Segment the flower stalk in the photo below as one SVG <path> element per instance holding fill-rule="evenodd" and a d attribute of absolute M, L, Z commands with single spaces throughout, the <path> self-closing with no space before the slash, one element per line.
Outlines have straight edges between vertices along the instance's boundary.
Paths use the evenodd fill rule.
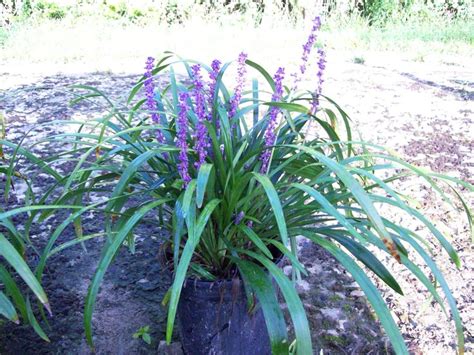
<path fill-rule="evenodd" d="M 151 114 L 151 117 L 154 124 L 158 125 L 160 122 L 157 105 L 154 95 L 155 87 L 153 79 L 153 75 L 152 71 L 154 67 L 154 63 L 155 59 L 151 56 L 147 58 L 145 67 L 145 71 L 144 75 L 145 79 L 144 84 L 146 100 L 146 105 L 148 110 Z M 161 131 L 158 129 L 155 131 L 156 139 L 159 143 L 165 143 L 165 139 Z"/>
<path fill-rule="evenodd" d="M 177 167 L 179 174 L 184 182 L 184 187 L 186 187 L 191 180 L 188 169 L 189 168 L 188 149 L 187 139 L 188 125 L 188 121 L 187 117 L 189 106 L 188 108 L 187 102 L 189 95 L 185 92 L 179 93 L 179 112 L 177 122 L 177 134 L 176 145 L 179 149 L 179 157 L 178 155 L 179 162 Z"/>

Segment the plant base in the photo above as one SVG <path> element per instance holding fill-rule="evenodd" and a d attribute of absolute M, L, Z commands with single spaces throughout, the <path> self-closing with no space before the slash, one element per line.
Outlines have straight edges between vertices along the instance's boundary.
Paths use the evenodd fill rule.
<path fill-rule="evenodd" d="M 271 354 L 270 343 L 263 314 L 259 306 L 249 314 L 245 292 L 241 281 L 237 280 L 231 281 L 203 282 L 205 281 L 188 280 L 183 287 L 178 310 L 178 322 L 181 339 L 185 353 L 194 355 L 223 354 L 255 354 L 262 355 Z"/>

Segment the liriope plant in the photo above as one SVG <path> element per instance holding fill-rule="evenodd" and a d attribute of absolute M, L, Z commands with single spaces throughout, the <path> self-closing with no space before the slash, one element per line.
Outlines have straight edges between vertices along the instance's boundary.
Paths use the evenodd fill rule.
<path fill-rule="evenodd" d="M 455 206 L 445 188 L 461 187 L 474 192 L 474 187 L 466 182 L 412 165 L 389 153 L 382 147 L 352 138 L 350 118 L 335 102 L 321 93 L 325 58 L 323 49 L 317 50 L 317 88 L 311 91 L 299 89 L 312 53 L 320 23 L 315 19 L 311 34 L 303 47 L 302 64 L 297 72 L 288 79 L 283 68 L 279 68 L 273 76 L 243 53 L 238 58 L 236 84 L 229 88 L 226 74 L 232 62 L 222 64 L 216 59 L 210 66 L 166 53 L 160 60 L 148 59 L 145 74 L 132 89 L 125 105 L 116 105 L 105 94 L 93 87 L 76 86 L 82 93 L 74 102 L 100 97 L 104 99 L 109 113 L 101 118 L 67 122 L 78 127 L 77 132 L 60 134 L 48 138 L 51 142 L 65 144 L 70 148 L 45 161 L 48 165 L 58 160 L 75 162 L 73 170 L 62 177 L 36 202 L 38 210 L 31 213 L 31 219 L 42 220 L 54 212 L 54 208 L 39 210 L 47 205 L 71 209 L 71 214 L 56 228 L 43 252 L 36 272 L 40 278 L 49 257 L 64 248 L 96 236 L 82 234 L 81 215 L 90 211 L 103 214 L 107 241 L 87 295 L 84 315 L 86 334 L 89 344 L 93 344 L 91 321 L 97 294 L 105 273 L 122 246 L 134 247 L 133 229 L 140 223 L 156 223 L 170 233 L 164 248 L 169 252 L 173 266 L 173 283 L 166 297 L 168 312 L 166 340 L 171 340 L 181 289 L 186 278 L 209 280 L 241 278 L 248 290 L 256 295 L 264 314 L 274 354 L 287 354 L 290 350 L 300 354 L 312 354 L 310 330 L 303 305 L 292 283 L 307 272 L 298 259 L 295 237 L 303 236 L 328 251 L 346 268 L 365 293 L 398 354 L 409 353 L 386 304 L 366 272 L 372 273 L 399 294 L 404 294 L 395 277 L 376 256 L 374 248 L 388 254 L 406 267 L 430 293 L 446 312 L 445 303 L 437 286 L 441 288 L 455 324 L 459 350 L 463 353 L 464 343 L 463 329 L 456 303 L 443 275 L 433 260 L 424 238 L 418 232 L 380 214 L 380 205 L 389 206 L 416 219 L 425 226 L 459 268 L 460 260 L 454 248 L 428 218 L 407 203 L 406 197 L 393 183 L 411 176 L 420 177 L 446 201 Z M 296 339 L 295 346 L 290 349 L 286 323 L 278 303 L 277 287 L 287 303 Z M 76 224 L 77 238 L 57 247 L 57 239 L 70 223 Z M 290 279 L 278 267 L 279 256 L 284 256 L 291 262 L 294 272 Z M 411 260 L 410 253 L 420 255 L 430 271 L 426 272 Z M 91 203 L 87 197 L 92 193 L 106 194 L 108 200 Z M 453 196 L 460 200 L 472 224 L 471 210 L 456 191 Z M 251 73 L 259 76 L 248 85 L 246 79 Z M 160 88 L 154 85 L 155 80 L 163 80 Z M 144 88 L 145 98 L 137 96 Z"/>
<path fill-rule="evenodd" d="M 30 240 L 21 233 L 11 217 L 19 213 L 43 208 L 43 206 L 30 207 L 26 206 L 9 211 L 7 203 L 10 195 L 16 183 L 20 181 L 28 186 L 24 197 L 26 201 L 33 193 L 30 180 L 18 170 L 17 162 L 20 157 L 35 166 L 41 167 L 43 171 L 53 176 L 56 174 L 44 162 L 29 151 L 22 147 L 22 143 L 14 143 L 6 139 L 6 129 L 7 123 L 4 115 L 0 112 L 0 181 L 3 185 L 1 190 L 4 194 L 0 197 L 3 202 L 0 209 L 0 315 L 17 324 L 21 322 L 31 325 L 38 335 L 45 340 L 50 341 L 36 319 L 31 302 L 31 293 L 45 309 L 51 314 L 48 298 L 40 282 L 26 262 L 26 249 L 31 246 Z M 27 292 L 19 282 L 20 278 L 28 287 Z"/>

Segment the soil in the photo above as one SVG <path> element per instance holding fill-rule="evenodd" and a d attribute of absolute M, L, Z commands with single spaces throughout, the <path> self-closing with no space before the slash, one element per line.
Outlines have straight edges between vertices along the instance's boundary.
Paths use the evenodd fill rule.
<path fill-rule="evenodd" d="M 146 354 L 156 347 L 156 342 L 164 337 L 166 314 L 160 303 L 170 284 L 169 272 L 162 272 L 156 255 L 161 241 L 159 237 L 139 238 L 134 256 L 124 248 L 110 268 L 100 290 L 93 319 L 95 349 L 98 354 Z M 51 342 L 42 341 L 30 327 L 5 324 L 0 337 L 0 354 L 92 354 L 91 348 L 86 344 L 83 327 L 83 309 L 89 283 L 95 270 L 102 246 L 102 241 L 87 242 L 87 253 L 79 246 L 55 255 L 49 260 L 44 279 L 44 287 L 50 300 L 54 315 L 48 319 L 49 326 L 43 326 Z M 150 333 L 155 342 L 150 346 L 139 339 L 133 339 L 132 335 L 140 328 L 150 324 Z M 136 230 L 137 235 L 154 235 L 153 230 L 142 227 Z M 93 215 L 87 220 L 83 224 L 91 227 L 95 224 Z M 69 230 L 61 239 L 66 240 L 74 236 L 73 230 Z M 55 226 L 54 220 L 45 227 Z M 40 247 L 44 240 L 34 244 Z"/>
<path fill-rule="evenodd" d="M 339 59 L 327 73 L 326 93 L 333 98 L 351 115 L 363 137 L 391 148 L 410 161 L 473 182 L 474 109 L 473 72 L 467 66 L 402 62 L 397 63 L 367 59 L 364 66 Z M 134 256 L 124 247 L 107 273 L 100 291 L 94 315 L 94 336 L 97 354 L 141 354 L 156 353 L 164 334 L 166 311 L 160 304 L 170 282 L 157 259 L 158 249 L 165 234 L 152 224 L 139 226 L 135 231 L 138 242 Z M 388 342 L 357 284 L 329 254 L 303 240 L 301 244 L 301 259 L 311 274 L 297 286 L 309 315 L 316 353 L 345 354 L 391 353 Z M 99 238 L 86 243 L 86 251 L 79 244 L 50 258 L 45 275 L 45 289 L 50 299 L 54 316 L 48 319 L 50 327 L 44 327 L 52 343 L 45 343 L 28 327 L 5 323 L 0 334 L 0 354 L 90 354 L 91 350 L 85 342 L 82 315 L 87 287 L 96 267 L 103 243 Z M 73 96 L 67 86 L 73 84 L 94 85 L 116 99 L 122 99 L 140 75 L 136 74 L 99 73 L 36 75 L 0 73 L 0 110 L 5 112 L 8 122 L 8 139 L 18 141 L 26 131 L 38 139 L 52 133 L 67 130 L 67 126 L 52 125 L 53 120 L 95 117 L 104 112 L 104 108 L 91 101 L 71 108 L 67 103 Z M 427 293 L 391 260 L 386 259 L 386 266 L 396 271 L 406 296 L 399 298 L 374 278 L 400 327 L 412 353 L 455 353 L 454 325 L 428 299 Z M 434 257 L 445 274 L 456 298 L 466 330 L 466 352 L 474 351 L 473 253 L 466 222 L 439 202 L 429 188 L 417 185 L 420 181 L 408 180 L 402 183 L 405 192 L 413 194 L 430 217 L 449 233 L 463 263 L 461 270 L 456 270 L 438 247 L 433 249 Z M 32 233 L 33 243 L 40 251 L 54 227 L 63 219 L 58 216 L 36 226 Z M 16 190 L 4 208 L 9 209 L 21 203 L 25 187 L 16 181 Z M 150 325 L 152 340 L 150 345 L 132 336 L 140 327 Z M 91 214 L 83 221 L 89 232 L 98 232 L 97 217 Z M 42 174 L 35 179 L 35 191 L 41 191 L 50 182 Z M 41 156 L 43 150 L 54 151 L 62 147 L 44 144 L 33 147 L 34 152 Z M 411 226 L 414 222 L 396 212 L 387 211 L 391 216 Z M 74 237 L 72 227 L 61 236 L 61 242 Z M 31 252 L 28 259 L 33 267 L 38 258 Z M 474 196 L 467 194 L 466 201 L 472 206 Z M 18 226 L 24 222 L 24 216 L 15 220 Z M 71 169 L 66 164 L 61 170 Z"/>

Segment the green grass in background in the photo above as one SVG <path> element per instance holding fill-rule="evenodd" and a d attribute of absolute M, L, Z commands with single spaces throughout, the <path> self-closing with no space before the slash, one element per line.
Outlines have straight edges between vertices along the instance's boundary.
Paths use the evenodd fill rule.
<path fill-rule="evenodd" d="M 349 49 L 353 48 L 375 50 L 407 50 L 419 47 L 441 52 L 446 51 L 454 53 L 465 53 L 472 50 L 474 45 L 474 22 L 467 19 L 443 19 L 434 15 L 430 18 L 421 19 L 415 17 L 402 20 L 396 17 L 390 18 L 384 25 L 370 25 L 368 21 L 359 16 L 348 18 L 342 20 L 334 17 L 329 18 L 325 27 L 328 32 L 334 34 L 340 43 L 335 42 L 334 46 L 343 49 Z"/>
<path fill-rule="evenodd" d="M 8 37 L 9 32 L 4 28 L 0 27 L 0 46 L 3 46 L 6 41 Z"/>
<path fill-rule="evenodd" d="M 159 2 L 107 0 L 101 2 L 86 0 L 76 2 L 32 0 L 28 11 L 20 11 L 18 15 L 9 17 L 8 24 L 0 28 L 0 60 L 53 61 L 67 63 L 91 57 L 98 48 L 109 47 L 120 56 L 124 56 L 113 40 L 120 36 L 128 36 L 133 33 L 152 42 L 158 36 L 162 42 L 164 36 L 175 35 L 174 29 L 180 31 L 187 28 L 195 31 L 209 25 L 222 28 L 225 33 L 248 32 L 255 28 L 263 32 L 272 27 L 278 28 L 281 33 L 287 32 L 282 41 L 288 40 L 291 33 L 305 28 L 315 13 L 321 13 L 324 19 L 322 39 L 329 48 L 340 50 L 396 51 L 402 53 L 413 53 L 416 58 L 430 54 L 445 53 L 468 56 L 472 55 L 474 42 L 474 24 L 471 7 L 459 0 L 455 8 L 446 7 L 449 1 L 438 1 L 436 6 L 420 0 L 412 0 L 404 3 L 412 3 L 410 7 L 402 8 L 396 0 L 366 0 L 366 8 L 362 11 L 342 5 L 348 1 L 332 0 L 325 2 L 326 7 L 307 7 L 315 1 L 288 1 L 294 6 L 277 6 L 274 1 L 241 0 L 232 2 L 232 6 L 224 6 L 217 1 L 202 0 L 200 4 L 193 0 L 180 1 L 166 0 Z M 142 55 L 134 40 L 122 41 L 130 47 L 130 51 Z M 277 36 L 276 32 L 269 30 L 267 36 Z"/>

